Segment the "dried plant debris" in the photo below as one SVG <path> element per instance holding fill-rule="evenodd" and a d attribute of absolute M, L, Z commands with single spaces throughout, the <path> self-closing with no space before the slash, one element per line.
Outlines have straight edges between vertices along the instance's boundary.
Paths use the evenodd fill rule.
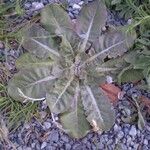
<path fill-rule="evenodd" d="M 0 123 L 0 141 L 4 143 L 5 146 L 4 147 L 6 146 L 8 149 L 8 147 L 14 149 L 15 150 L 16 148 L 14 144 L 9 140 L 9 135 L 8 137 L 9 133 L 8 129 L 2 117 L 1 115 L 0 118 L 1 116 Z"/>
<path fill-rule="evenodd" d="M 115 119 L 115 114 L 112 105 L 99 87 L 99 84 L 105 82 L 105 76 L 109 73 L 109 69 L 105 72 L 98 69 L 105 63 L 104 59 L 107 57 L 114 60 L 118 55 L 118 51 L 120 56 L 132 46 L 136 36 L 132 34 L 126 35 L 122 30 L 113 27 L 113 34 L 110 33 L 111 27 L 103 35 L 101 28 L 105 26 L 106 20 L 105 16 L 106 14 L 106 9 L 104 4 L 100 0 L 96 0 L 89 4 L 85 4 L 77 19 L 76 29 L 65 10 L 58 4 L 47 5 L 41 12 L 41 26 L 37 24 L 33 24 L 33 25 L 24 29 L 23 36 L 23 47 L 28 50 L 28 53 L 19 58 L 15 64 L 20 71 L 12 78 L 8 84 L 8 94 L 14 99 L 22 102 L 31 101 L 37 101 L 46 100 L 51 112 L 52 113 L 59 114 L 63 129 L 70 135 L 76 138 L 80 138 L 86 135 L 90 130 L 92 125 L 94 130 L 106 131 L 110 129 L 114 123 Z M 94 46 L 88 47 L 89 43 Z M 98 39 L 99 46 L 96 45 Z M 107 38 L 107 42 L 103 38 Z"/>

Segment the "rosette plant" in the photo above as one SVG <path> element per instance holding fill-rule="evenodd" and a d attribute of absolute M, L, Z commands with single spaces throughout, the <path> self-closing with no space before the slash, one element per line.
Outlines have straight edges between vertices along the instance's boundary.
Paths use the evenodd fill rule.
<path fill-rule="evenodd" d="M 70 135 L 76 138 L 80 138 L 86 135 L 91 130 L 92 126 L 97 130 L 105 131 L 111 128 L 115 119 L 115 114 L 112 106 L 107 97 L 103 93 L 99 86 L 100 83 L 105 82 L 105 76 L 110 73 L 117 72 L 122 66 L 109 67 L 105 63 L 106 60 L 112 60 L 126 52 L 128 48 L 132 46 L 135 36 L 125 34 L 119 27 L 117 28 L 111 26 L 102 32 L 102 28 L 105 27 L 107 16 L 106 6 L 103 4 L 101 0 L 95 0 L 94 2 L 84 5 L 75 23 L 72 22 L 67 13 L 59 4 L 54 4 L 46 6 L 41 12 L 40 24 L 36 23 L 25 29 L 23 33 L 23 47 L 29 52 L 24 54 L 17 60 L 16 65 L 19 71 L 10 81 L 8 85 L 8 92 L 11 97 L 16 100 L 20 100 L 21 102 L 30 101 L 34 102 L 35 101 L 46 100 L 51 112 L 51 113 L 58 114 L 60 118 L 60 122 L 64 130 Z"/>

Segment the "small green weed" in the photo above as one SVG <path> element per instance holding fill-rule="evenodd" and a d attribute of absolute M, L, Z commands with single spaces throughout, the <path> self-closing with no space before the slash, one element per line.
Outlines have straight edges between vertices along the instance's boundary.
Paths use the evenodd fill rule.
<path fill-rule="evenodd" d="M 30 103 L 23 104 L 14 100 L 7 95 L 7 88 L 4 84 L 0 84 L 0 112 L 5 118 L 8 122 L 8 127 L 11 129 L 13 126 L 13 129 L 18 127 L 19 126 L 21 122 L 25 122 L 29 121 L 32 117 L 36 115 L 38 108 L 37 110 L 38 106 L 38 103 L 34 103 L 28 102 Z"/>

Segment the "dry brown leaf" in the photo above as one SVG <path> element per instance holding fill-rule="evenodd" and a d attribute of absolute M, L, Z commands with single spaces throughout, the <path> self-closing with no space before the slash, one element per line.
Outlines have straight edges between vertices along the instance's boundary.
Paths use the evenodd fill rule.
<path fill-rule="evenodd" d="M 118 95 L 121 91 L 121 89 L 113 84 L 109 83 L 103 83 L 105 84 L 101 84 L 100 87 L 109 98 L 111 102 L 111 103 L 115 104 L 118 100 Z"/>

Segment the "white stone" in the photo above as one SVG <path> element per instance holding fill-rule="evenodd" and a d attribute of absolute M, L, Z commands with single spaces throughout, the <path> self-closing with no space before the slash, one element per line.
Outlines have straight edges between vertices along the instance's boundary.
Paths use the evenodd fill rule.
<path fill-rule="evenodd" d="M 106 79 L 107 83 L 112 83 L 113 81 L 112 77 L 110 76 L 106 76 Z"/>
<path fill-rule="evenodd" d="M 134 136 L 132 137 L 136 136 L 137 132 L 136 128 L 133 124 L 129 132 L 129 135 Z"/>
<path fill-rule="evenodd" d="M 118 131 L 118 129 L 119 129 L 117 124 L 115 124 L 114 127 L 114 131 Z"/>
<path fill-rule="evenodd" d="M 44 6 L 44 4 L 42 3 L 37 2 L 33 2 L 32 5 L 33 9 L 36 10 L 42 9 Z"/>
<path fill-rule="evenodd" d="M 47 145 L 46 141 L 45 143 L 44 141 L 41 146 L 41 149 L 45 148 Z"/>
<path fill-rule="evenodd" d="M 132 139 L 129 135 L 127 138 L 127 143 L 131 143 Z"/>
<path fill-rule="evenodd" d="M 103 32 L 107 30 L 105 26 L 101 28 L 103 29 L 102 30 Z"/>
<path fill-rule="evenodd" d="M 146 139 L 144 139 L 144 145 L 148 145 L 148 140 Z"/>
<path fill-rule="evenodd" d="M 47 122 L 44 122 L 44 126 L 47 130 L 48 129 L 51 127 L 51 123 Z"/>
<path fill-rule="evenodd" d="M 78 3 L 80 6 L 83 5 L 84 2 L 82 1 Z"/>
<path fill-rule="evenodd" d="M 33 148 L 35 148 L 36 143 L 32 143 L 31 146 Z"/>
<path fill-rule="evenodd" d="M 127 23 L 130 25 L 132 23 L 132 19 L 128 19 Z"/>
<path fill-rule="evenodd" d="M 73 7 L 73 9 L 81 9 L 81 8 L 78 4 L 74 4 Z"/>

